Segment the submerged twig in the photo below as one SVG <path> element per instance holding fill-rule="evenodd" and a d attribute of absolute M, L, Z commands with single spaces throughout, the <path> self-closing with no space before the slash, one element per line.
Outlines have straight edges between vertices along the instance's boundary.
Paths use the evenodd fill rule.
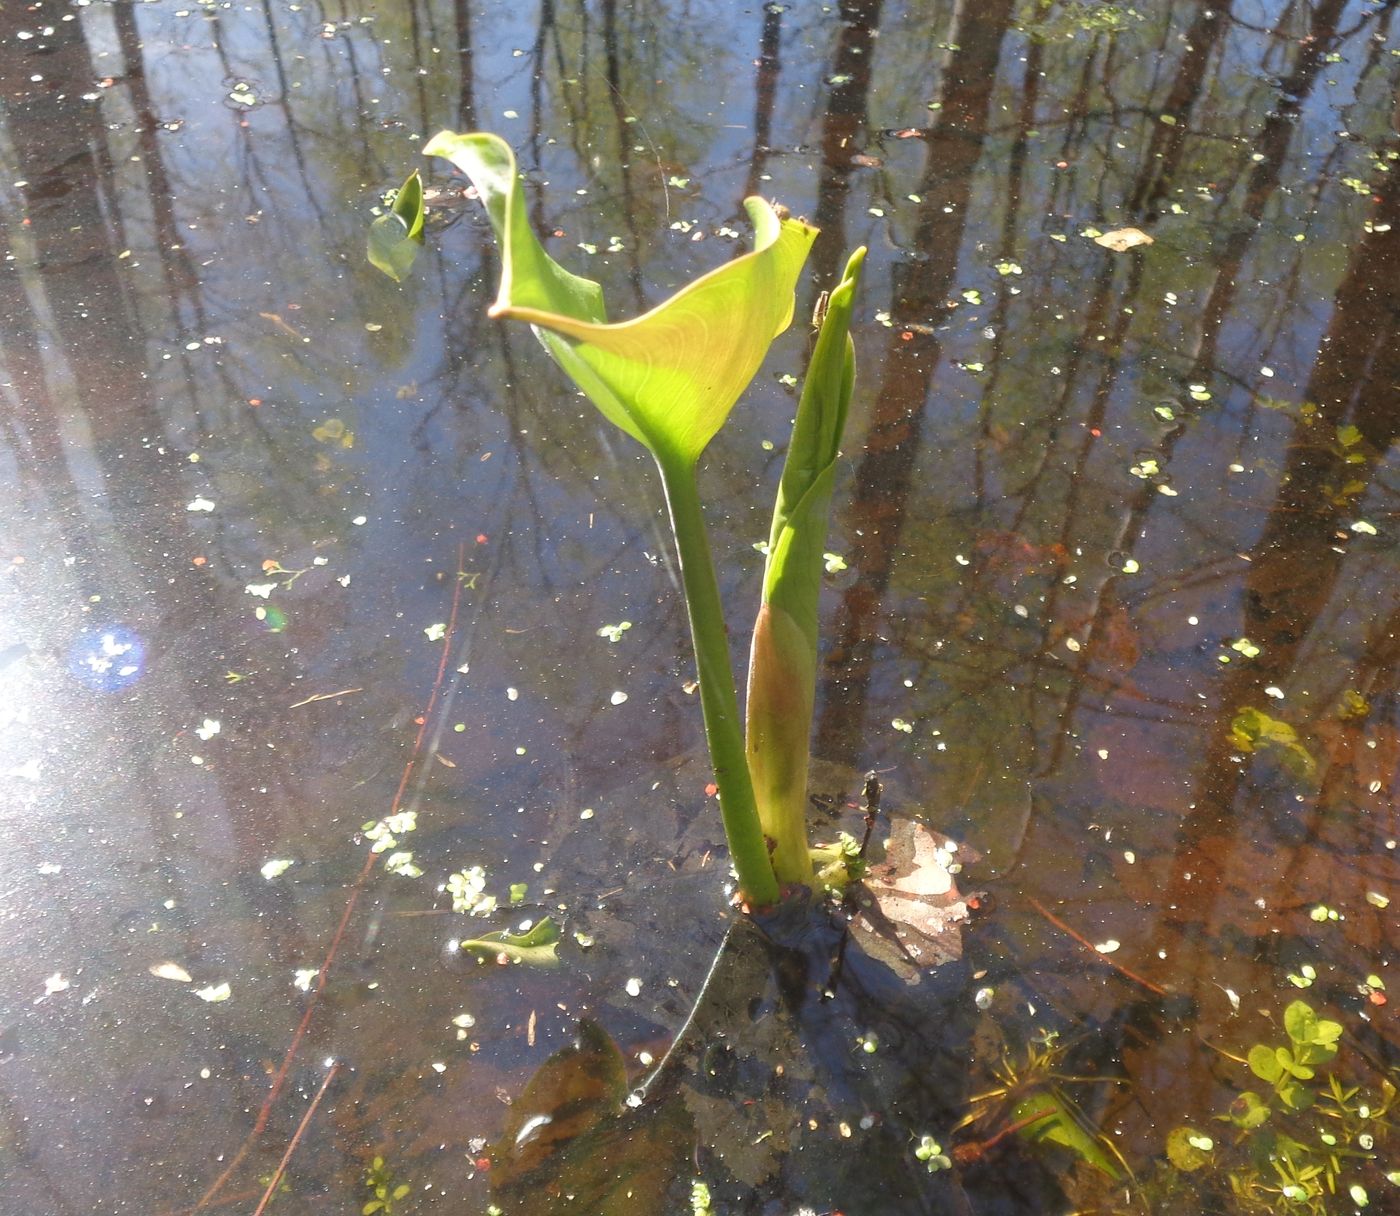
<path fill-rule="evenodd" d="M 277 1189 L 289 1163 L 311 1119 L 314 1115 L 330 1083 L 340 1068 L 339 1061 L 332 1063 L 291 1139 L 268 1184 L 252 1216 L 261 1216 Z"/>
<path fill-rule="evenodd" d="M 1091 942 L 1045 908 L 1035 898 L 1029 898 L 1029 902 L 1046 920 L 1066 934 L 1088 951 L 1096 960 L 1108 966 L 1135 983 L 1160 996 L 1168 995 L 1164 988 L 1138 975 L 1109 957 L 1095 947 Z"/>
<path fill-rule="evenodd" d="M 307 1031 L 361 893 L 379 855 L 371 847 L 352 886 L 335 933 L 319 970 L 305 1010 L 260 1109 L 252 1129 L 219 1177 L 209 1186 L 192 1209 L 192 1216 L 207 1207 L 232 1176 L 265 1129 L 293 1060 Z M 420 754 L 447 671 L 460 606 L 463 582 L 459 579 L 454 582 L 453 596 L 439 665 L 411 752 L 391 803 L 389 815 L 397 814 Z M 465 545 L 458 545 L 457 566 L 460 571 L 465 559 Z"/>
<path fill-rule="evenodd" d="M 362 687 L 341 689 L 335 692 L 315 694 L 293 704 L 289 708 L 294 709 L 325 700 L 329 700 L 363 691 Z"/>

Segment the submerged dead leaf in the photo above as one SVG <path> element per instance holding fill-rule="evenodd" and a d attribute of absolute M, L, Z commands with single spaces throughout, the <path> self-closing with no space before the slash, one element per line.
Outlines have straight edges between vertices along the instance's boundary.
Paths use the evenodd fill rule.
<path fill-rule="evenodd" d="M 673 1180 L 688 1170 L 694 1142 L 694 1127 L 678 1099 L 634 1111 L 624 1106 L 628 1083 L 621 1050 L 597 1023 L 580 1022 L 576 1041 L 548 1058 L 512 1104 L 502 1138 L 489 1151 L 491 1192 L 516 1216 L 551 1216 L 565 1212 L 587 1213 L 591 1216 L 631 1216 L 635 1213 L 668 1211 L 666 1197 Z"/>
<path fill-rule="evenodd" d="M 850 928 L 865 952 L 889 965 L 907 984 L 918 984 L 922 971 L 961 957 L 960 925 L 969 918 L 967 903 L 955 883 L 957 844 L 914 819 L 894 822 L 883 862 L 872 864 L 862 883 L 855 888 L 858 913 Z"/>
<path fill-rule="evenodd" d="M 1128 227 L 1107 232 L 1093 238 L 1095 243 L 1114 252 L 1124 252 L 1133 248 L 1153 244 L 1154 238 L 1137 228 Z"/>

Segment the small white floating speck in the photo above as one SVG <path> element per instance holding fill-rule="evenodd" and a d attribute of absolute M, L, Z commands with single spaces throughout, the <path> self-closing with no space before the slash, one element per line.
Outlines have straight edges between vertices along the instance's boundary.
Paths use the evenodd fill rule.
<path fill-rule="evenodd" d="M 640 995 L 642 985 L 640 979 L 633 977 L 626 982 L 625 989 L 629 996 L 636 997 Z"/>
<path fill-rule="evenodd" d="M 622 691 L 618 690 L 611 693 L 610 702 L 613 706 L 618 706 L 624 703 L 628 700 L 628 694 Z"/>
<path fill-rule="evenodd" d="M 1101 943 L 1095 944 L 1095 950 L 1103 954 L 1110 954 L 1120 949 L 1121 943 L 1115 939 L 1109 939 Z"/>

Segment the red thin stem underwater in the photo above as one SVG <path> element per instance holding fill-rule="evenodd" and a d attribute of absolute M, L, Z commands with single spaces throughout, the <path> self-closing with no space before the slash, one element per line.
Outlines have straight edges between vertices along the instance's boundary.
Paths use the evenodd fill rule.
<path fill-rule="evenodd" d="M 310 1121 L 314 1115 L 330 1083 L 340 1068 L 339 1062 L 334 1062 L 329 1068 L 308 1109 L 300 1122 L 266 1188 L 252 1216 L 261 1216 L 273 1196 L 300 1141 Z"/>
<path fill-rule="evenodd" d="M 377 855 L 371 847 L 351 888 L 343 913 L 322 964 L 306 1008 L 260 1109 L 253 1128 L 226 1168 L 195 1204 L 192 1213 L 198 1213 L 210 1203 L 230 1178 L 265 1129 L 293 1060 L 307 1031 L 363 888 L 373 868 Z M 419 721 L 419 729 L 391 804 L 389 816 L 398 813 L 412 773 L 419 757 L 446 674 L 462 596 L 463 580 L 459 577 L 454 580 L 454 590 L 438 668 L 426 707 Z M 457 572 L 461 571 L 465 558 L 465 545 L 458 545 Z M 261 1212 L 267 1199 L 266 1195 L 256 1211 Z"/>

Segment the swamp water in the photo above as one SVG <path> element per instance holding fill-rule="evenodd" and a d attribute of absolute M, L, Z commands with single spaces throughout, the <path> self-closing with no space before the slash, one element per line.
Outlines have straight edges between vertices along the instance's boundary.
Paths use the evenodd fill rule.
<path fill-rule="evenodd" d="M 0 1018 L 0 1209 L 19 1212 L 449 1212 L 980 1213 L 1400 1211 L 1392 1093 L 1400 639 L 1395 440 L 1400 421 L 1400 44 L 1390 3 L 947 4 L 473 3 L 469 0 L 42 3 L 0 11 L 0 472 L 0 805 L 6 818 Z M 761 192 L 823 228 L 797 298 L 801 318 L 856 244 L 870 246 L 855 328 L 860 373 L 834 509 L 816 733 L 815 834 L 859 828 L 862 773 L 877 770 L 896 823 L 914 815 L 961 843 L 959 885 L 979 907 L 922 973 L 823 916 L 734 926 L 677 581 L 650 461 L 573 395 L 527 334 L 485 318 L 499 269 L 489 231 L 451 173 L 417 154 L 439 128 L 497 130 L 517 148 L 547 247 L 631 314 L 747 245 L 740 199 Z M 795 324 L 701 466 L 726 601 L 747 619 L 807 334 Z M 428 174 L 430 245 L 403 287 L 365 264 L 365 235 L 382 194 L 416 164 Z M 453 943 L 550 919 L 558 965 L 496 965 Z M 640 1108 L 624 1098 L 666 1059 Z"/>

